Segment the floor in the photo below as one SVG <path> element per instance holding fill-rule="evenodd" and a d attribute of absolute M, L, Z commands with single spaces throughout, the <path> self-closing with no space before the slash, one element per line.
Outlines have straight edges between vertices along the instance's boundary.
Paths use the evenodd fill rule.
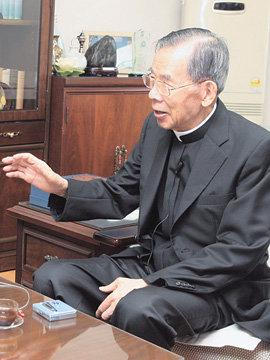
<path fill-rule="evenodd" d="M 15 282 L 15 270 L 11 271 L 3 272 L 0 272 L 0 276 L 4 277 L 5 278 L 14 282 Z"/>

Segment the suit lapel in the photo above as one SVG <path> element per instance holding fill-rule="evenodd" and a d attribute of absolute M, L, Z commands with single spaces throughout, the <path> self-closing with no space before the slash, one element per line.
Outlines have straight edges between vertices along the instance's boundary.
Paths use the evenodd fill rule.
<path fill-rule="evenodd" d="M 227 155 L 222 146 L 229 139 L 228 132 L 228 122 L 227 111 L 222 102 L 219 99 L 217 110 L 213 116 L 212 123 L 207 133 L 204 138 L 200 149 L 193 166 L 182 196 L 177 213 L 177 217 L 174 222 L 175 223 L 179 218 L 196 199 L 209 183 L 220 168 L 227 158 Z"/>
<path fill-rule="evenodd" d="M 153 214 L 151 211 L 151 208 L 154 202 L 155 198 L 160 182 L 163 172 L 169 150 L 173 133 L 169 131 L 163 131 L 157 143 L 157 150 L 150 170 L 146 180 L 144 189 L 141 197 L 140 212 L 140 222 L 141 220 L 140 229 L 143 234 L 149 227 L 148 225 L 152 223 L 151 218 Z"/>
<path fill-rule="evenodd" d="M 208 139 L 204 139 L 198 155 L 184 190 L 183 195 L 178 208 L 176 221 L 184 212 L 196 199 L 208 184 L 220 168 L 226 159 L 226 155 L 213 143 Z"/>

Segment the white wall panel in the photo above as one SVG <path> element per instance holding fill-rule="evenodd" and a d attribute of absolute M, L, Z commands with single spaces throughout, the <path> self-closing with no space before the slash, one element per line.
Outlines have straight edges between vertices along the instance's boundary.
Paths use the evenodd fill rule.
<path fill-rule="evenodd" d="M 257 123 L 262 123 L 265 97 L 269 33 L 269 0 L 246 0 L 239 2 L 244 4 L 244 10 L 237 11 L 221 10 L 215 10 L 215 4 L 220 3 L 234 4 L 238 2 L 232 1 L 196 0 L 184 0 L 181 13 L 181 27 L 192 27 L 197 26 L 207 28 L 211 30 L 224 38 L 229 48 L 231 59 L 229 75 L 225 89 L 221 96 L 228 108 L 237 112 L 249 119 Z"/>

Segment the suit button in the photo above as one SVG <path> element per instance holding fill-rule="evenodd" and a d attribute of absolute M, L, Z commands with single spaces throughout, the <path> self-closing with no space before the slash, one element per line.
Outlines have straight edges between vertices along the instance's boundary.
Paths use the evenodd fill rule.
<path fill-rule="evenodd" d="M 191 289 L 195 289 L 195 286 L 183 281 L 177 281 L 176 280 L 175 285 L 183 288 Z"/>

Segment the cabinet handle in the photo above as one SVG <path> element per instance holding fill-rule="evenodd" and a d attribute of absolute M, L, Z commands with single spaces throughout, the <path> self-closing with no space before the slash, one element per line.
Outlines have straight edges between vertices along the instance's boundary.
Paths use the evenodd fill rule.
<path fill-rule="evenodd" d="M 44 256 L 45 261 L 49 261 L 54 259 L 58 259 L 58 257 L 57 256 L 53 256 L 48 254 Z"/>
<path fill-rule="evenodd" d="M 66 106 L 66 110 L 65 123 L 68 124 L 69 118 L 69 108 L 70 107 Z"/>
<path fill-rule="evenodd" d="M 115 149 L 114 158 L 114 174 L 116 174 L 122 166 L 126 160 L 127 156 L 127 150 L 124 144 L 123 146 L 122 144 L 121 148 L 118 144 Z"/>
<path fill-rule="evenodd" d="M 8 132 L 0 133 L 0 136 L 7 138 L 7 137 L 11 138 L 15 138 L 14 137 L 22 135 L 23 134 L 19 131 L 15 131 L 17 132 Z"/>

